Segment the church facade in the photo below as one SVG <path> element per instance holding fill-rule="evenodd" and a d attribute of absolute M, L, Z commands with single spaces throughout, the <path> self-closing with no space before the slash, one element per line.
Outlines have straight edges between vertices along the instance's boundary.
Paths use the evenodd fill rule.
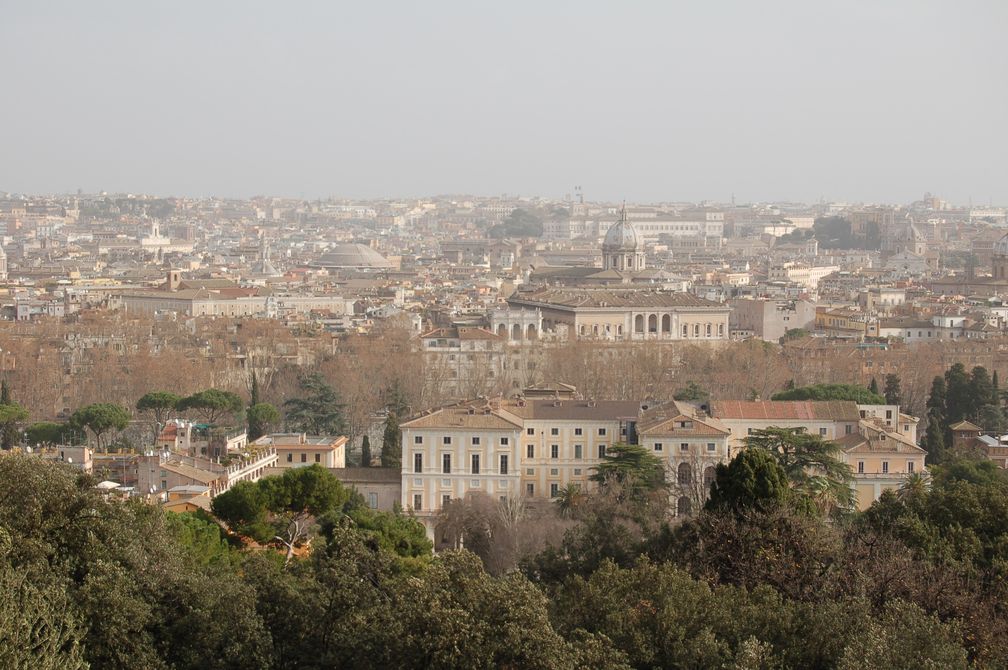
<path fill-rule="evenodd" d="M 560 281 L 550 282 L 538 289 L 518 291 L 507 300 L 512 310 L 526 310 L 541 315 L 541 331 L 579 339 L 621 341 L 674 340 L 712 341 L 728 339 L 730 307 L 683 292 L 665 290 L 645 283 L 656 272 L 647 268 L 643 239 L 628 220 L 624 211 L 619 219 L 607 232 L 602 246 L 603 268 L 569 268 L 567 272 L 553 272 L 551 277 Z M 598 281 L 604 277 L 613 281 Z"/>

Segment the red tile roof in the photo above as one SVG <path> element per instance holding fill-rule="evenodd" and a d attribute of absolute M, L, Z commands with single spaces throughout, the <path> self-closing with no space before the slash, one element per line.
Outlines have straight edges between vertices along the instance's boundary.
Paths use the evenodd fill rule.
<path fill-rule="evenodd" d="M 860 418 L 857 404 L 853 401 L 833 400 L 829 401 L 720 401 L 714 404 L 713 417 L 721 419 L 778 420 L 843 420 L 856 421 Z"/>

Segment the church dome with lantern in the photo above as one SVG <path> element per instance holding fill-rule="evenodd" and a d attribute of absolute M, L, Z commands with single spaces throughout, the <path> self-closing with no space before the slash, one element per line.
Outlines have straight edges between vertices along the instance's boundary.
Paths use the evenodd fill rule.
<path fill-rule="evenodd" d="M 627 218 L 625 206 L 621 211 L 620 219 L 610 227 L 605 236 L 602 247 L 603 265 L 605 270 L 632 271 L 639 271 L 645 269 L 645 258 L 643 241 L 634 227 Z"/>

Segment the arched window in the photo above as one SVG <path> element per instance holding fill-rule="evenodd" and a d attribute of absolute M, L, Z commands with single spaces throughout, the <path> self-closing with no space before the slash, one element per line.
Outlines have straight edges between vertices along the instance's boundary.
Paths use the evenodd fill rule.
<path fill-rule="evenodd" d="M 705 331 L 706 337 L 711 337 L 712 333 L 712 326 L 710 323 L 706 324 L 706 329 Z"/>
<path fill-rule="evenodd" d="M 663 333 L 671 333 L 671 320 L 670 315 L 666 314 L 662 316 L 662 327 L 661 329 Z"/>
<path fill-rule="evenodd" d="M 715 481 L 716 471 L 715 466 L 708 466 L 704 471 L 703 479 L 705 488 L 709 489 Z"/>
<path fill-rule="evenodd" d="M 623 334 L 623 329 L 621 324 L 619 325 L 617 325 L 617 335 L 622 336 Z"/>
<path fill-rule="evenodd" d="M 644 316 L 639 314 L 635 318 L 635 332 L 640 333 L 644 333 Z"/>
<path fill-rule="evenodd" d="M 722 324 L 718 324 L 718 336 L 723 338 L 724 334 L 724 325 Z"/>
<path fill-rule="evenodd" d="M 593 335 L 597 337 L 598 335 L 598 325 L 596 324 L 597 325 L 593 325 Z"/>
<path fill-rule="evenodd" d="M 682 337 L 686 338 L 687 336 L 688 338 L 688 324 L 683 324 L 682 327 Z"/>
<path fill-rule="evenodd" d="M 497 329 L 497 333 L 500 337 L 505 338 L 507 337 L 507 326 L 504 324 L 500 324 Z"/>
<path fill-rule="evenodd" d="M 693 333 L 694 337 L 700 337 L 700 324 L 694 324 L 694 331 Z"/>
<path fill-rule="evenodd" d="M 677 502 L 677 516 L 681 516 L 686 517 L 691 515 L 692 507 L 692 501 L 686 496 L 681 496 Z"/>
<path fill-rule="evenodd" d="M 655 314 L 651 314 L 648 318 L 648 331 L 651 333 L 657 333 L 657 317 Z"/>
<path fill-rule="evenodd" d="M 579 326 L 579 334 L 583 337 L 586 333 L 586 326 L 582 324 L 582 325 Z"/>
<path fill-rule="evenodd" d="M 520 324 L 514 324 L 512 328 L 512 335 L 511 339 L 516 341 L 521 339 L 522 331 Z"/>
<path fill-rule="evenodd" d="M 692 467 L 687 463 L 681 463 L 677 469 L 677 480 L 680 485 L 687 485 L 691 484 L 692 478 Z"/>
<path fill-rule="evenodd" d="M 536 340 L 537 336 L 536 328 L 534 324 L 529 324 L 527 331 L 527 338 L 530 340 Z"/>

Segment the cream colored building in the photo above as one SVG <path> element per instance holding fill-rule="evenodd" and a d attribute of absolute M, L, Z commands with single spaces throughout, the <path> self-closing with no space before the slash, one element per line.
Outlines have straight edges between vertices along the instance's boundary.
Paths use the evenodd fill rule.
<path fill-rule="evenodd" d="M 276 452 L 277 460 L 275 467 L 282 469 L 304 467 L 317 464 L 327 468 L 346 468 L 346 448 L 347 438 L 343 436 L 313 436 L 302 433 L 273 433 L 261 437 L 253 442 L 254 446 L 270 448 Z"/>
<path fill-rule="evenodd" d="M 616 443 L 641 444 L 663 460 L 679 512 L 688 513 L 701 505 L 713 480 L 713 466 L 728 459 L 728 430 L 686 402 L 650 407 L 634 401 L 597 401 L 558 397 L 553 399 L 476 400 L 434 410 L 402 424 L 402 503 L 432 530 L 435 517 L 445 503 L 475 490 L 497 498 L 553 499 L 570 482 L 591 489 L 590 477 L 609 449 Z"/>
<path fill-rule="evenodd" d="M 640 289 L 547 288 L 532 292 L 517 292 L 507 299 L 510 306 L 517 308 L 540 310 L 543 332 L 558 332 L 563 327 L 576 338 L 624 341 L 674 340 L 706 341 L 727 340 L 729 336 L 729 321 L 730 307 L 685 293 Z"/>
<path fill-rule="evenodd" d="M 733 449 L 741 448 L 746 437 L 756 431 L 773 427 L 802 429 L 828 440 L 835 440 L 846 435 L 855 434 L 861 417 L 858 405 L 852 401 L 748 401 L 728 400 L 713 403 L 712 414 L 730 433 L 728 444 Z"/>
<path fill-rule="evenodd" d="M 850 466 L 854 480 L 853 485 L 858 509 L 865 510 L 887 490 L 897 490 L 905 482 L 908 475 L 925 472 L 925 460 L 926 452 L 907 436 L 889 431 L 877 421 L 866 420 L 859 423 L 859 433 L 845 436 L 836 442 L 842 446 L 843 460 Z"/>

